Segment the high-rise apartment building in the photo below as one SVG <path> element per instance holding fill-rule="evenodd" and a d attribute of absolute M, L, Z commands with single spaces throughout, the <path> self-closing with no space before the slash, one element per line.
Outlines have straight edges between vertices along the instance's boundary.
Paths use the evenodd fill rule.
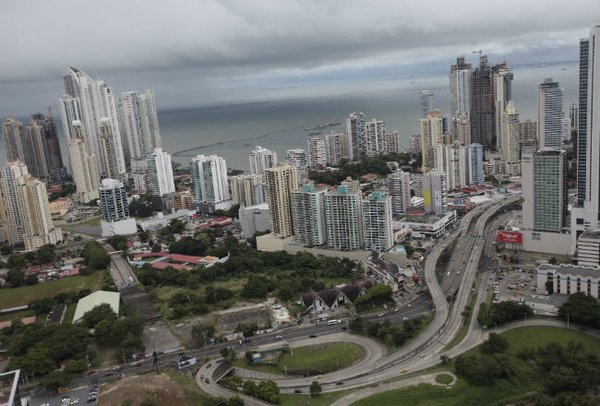
<path fill-rule="evenodd" d="M 231 205 L 227 176 L 227 167 L 225 159 L 216 155 L 199 155 L 191 160 L 192 185 L 195 204 L 198 206 L 206 207 L 205 211 L 211 212 L 218 209 L 227 209 Z"/>
<path fill-rule="evenodd" d="M 0 209 L 0 235 L 11 245 L 24 245 L 25 250 L 36 250 L 47 244 L 55 244 L 63 240 L 61 229 L 54 226 L 50 213 L 47 193 L 45 185 L 34 177 L 30 176 L 26 165 L 19 161 L 10 161 L 8 165 L 0 170 Z"/>
<path fill-rule="evenodd" d="M 411 206 L 410 179 L 410 173 L 400 170 L 387 175 L 388 191 L 391 198 L 392 212 L 394 216 L 398 217 L 407 212 Z"/>
<path fill-rule="evenodd" d="M 41 133 L 43 146 L 44 146 L 44 153 L 46 164 L 51 179 L 53 182 L 62 178 L 64 167 L 56 125 L 52 116 L 51 115 L 45 116 L 40 113 L 36 113 L 31 115 L 32 119 L 30 126 L 42 127 L 38 130 L 35 131 Z"/>
<path fill-rule="evenodd" d="M 316 189 L 313 183 L 311 182 L 304 185 L 291 193 L 291 207 L 294 231 L 294 237 L 295 241 L 311 246 L 320 246 L 325 244 L 326 240 L 326 227 L 325 218 L 324 199 L 328 192 L 328 189 Z"/>
<path fill-rule="evenodd" d="M 391 132 L 387 132 L 386 136 L 387 140 L 386 142 L 387 144 L 387 151 L 384 152 L 394 153 L 398 153 L 402 152 L 400 132 L 398 131 L 393 131 Z"/>
<path fill-rule="evenodd" d="M 427 118 L 429 113 L 433 111 L 433 99 L 434 93 L 428 90 L 422 90 L 419 94 L 418 98 L 418 102 L 419 114 L 420 118 Z"/>
<path fill-rule="evenodd" d="M 3 125 L 3 142 L 7 161 L 12 161 L 19 160 L 25 164 L 24 144 L 26 143 L 24 129 L 22 123 L 11 116 L 4 120 Z"/>
<path fill-rule="evenodd" d="M 261 146 L 257 146 L 250 152 L 249 159 L 250 171 L 252 174 L 261 175 L 264 173 L 264 170 L 273 167 L 277 164 L 277 152 L 264 148 Z"/>
<path fill-rule="evenodd" d="M 467 185 L 480 185 L 484 183 L 485 176 L 484 172 L 483 163 L 484 157 L 483 146 L 480 144 L 471 144 L 464 148 L 468 148 L 468 166 Z"/>
<path fill-rule="evenodd" d="M 366 142 L 365 131 L 366 119 L 364 113 L 360 112 L 352 112 L 346 120 L 346 132 L 348 136 L 349 154 L 349 160 L 358 159 L 366 154 Z"/>
<path fill-rule="evenodd" d="M 452 123 L 454 138 L 452 138 L 461 145 L 469 145 L 471 142 L 471 138 L 470 119 L 466 116 L 460 116 L 462 117 L 455 118 Z"/>
<path fill-rule="evenodd" d="M 524 120 L 526 121 L 519 122 L 519 158 L 522 159 L 522 153 L 533 153 L 539 149 L 538 145 L 537 134 L 537 122 L 529 119 Z"/>
<path fill-rule="evenodd" d="M 577 169 L 577 206 L 582 207 L 586 198 L 586 183 L 588 171 L 587 163 L 588 163 L 588 132 L 588 84 L 589 56 L 589 39 L 580 39 L 579 56 L 579 80 L 578 87 L 579 93 L 578 102 L 577 143 L 576 147 Z"/>
<path fill-rule="evenodd" d="M 122 137 L 117 110 L 117 103 L 112 88 L 108 86 L 101 80 L 94 80 L 89 76 L 76 68 L 70 67 L 63 77 L 66 94 L 60 98 L 61 114 L 65 133 L 69 139 L 74 133 L 73 123 L 78 121 L 84 124 L 86 137 L 84 139 L 88 152 L 93 155 L 98 157 L 99 172 L 101 177 L 123 177 L 126 172 L 126 166 Z"/>
<path fill-rule="evenodd" d="M 423 174 L 422 181 L 422 187 L 425 212 L 437 214 L 437 215 L 444 214 L 448 211 L 447 194 L 448 190 L 446 180 L 446 174 L 438 171 L 433 171 Z"/>
<path fill-rule="evenodd" d="M 506 172 L 511 175 L 520 175 L 520 156 L 519 133 L 520 129 L 519 120 L 519 115 L 512 101 L 510 101 L 501 115 L 502 121 L 500 128 L 502 132 L 500 135 L 501 144 L 499 149 L 502 154 L 502 158 L 506 166 Z"/>
<path fill-rule="evenodd" d="M 94 156 L 89 154 L 83 139 L 77 136 L 74 136 L 67 141 L 70 159 L 71 170 L 73 174 L 73 180 L 76 188 L 76 192 L 73 196 L 73 200 L 80 203 L 86 203 L 99 198 L 98 185 L 99 187 L 99 180 L 98 167 Z"/>
<path fill-rule="evenodd" d="M 347 138 L 344 133 L 336 133 L 332 132 L 325 135 L 326 161 L 328 165 L 336 166 L 340 164 L 341 161 L 344 157 L 344 144 L 343 140 Z"/>
<path fill-rule="evenodd" d="M 410 136 L 410 152 L 413 153 L 421 153 L 421 136 L 416 134 L 414 134 Z"/>
<path fill-rule="evenodd" d="M 113 179 L 103 179 L 99 188 L 99 204 L 102 214 L 101 225 L 103 237 L 115 235 L 125 235 L 137 233 L 136 221 L 130 217 L 129 206 L 125 185 L 120 181 Z"/>
<path fill-rule="evenodd" d="M 474 69 L 473 74 L 471 93 L 471 107 L 470 118 L 471 142 L 482 144 L 485 150 L 491 150 L 496 148 L 495 113 L 495 103 L 493 77 L 492 67 L 488 63 L 487 55 L 480 55 L 480 65 Z"/>
<path fill-rule="evenodd" d="M 362 222 L 358 219 L 362 218 L 361 196 L 359 192 L 351 191 L 345 186 L 338 186 L 336 191 L 328 193 L 325 197 L 325 206 L 327 246 L 336 250 L 347 251 L 359 249 L 363 246 L 362 237 Z"/>
<path fill-rule="evenodd" d="M 245 175 L 231 176 L 228 178 L 230 190 L 230 195 L 232 200 L 232 204 L 238 204 L 244 206 L 252 206 L 266 202 L 263 195 L 259 192 L 260 184 L 261 186 L 264 178 L 260 175 L 247 174 L 249 175 Z"/>
<path fill-rule="evenodd" d="M 316 136 L 312 135 L 314 136 L 309 136 L 307 141 L 308 147 L 308 159 L 309 167 L 312 168 L 323 166 L 325 166 L 327 162 L 327 151 L 326 147 L 325 138 L 320 136 Z"/>
<path fill-rule="evenodd" d="M 465 56 L 458 56 L 456 64 L 451 65 L 449 77 L 450 97 L 451 99 L 450 114 L 452 118 L 459 118 L 468 119 L 471 109 L 471 99 L 472 71 L 471 64 L 465 62 Z"/>
<path fill-rule="evenodd" d="M 292 191 L 298 188 L 298 177 L 296 167 L 286 163 L 287 164 L 279 164 L 271 168 L 266 169 L 264 173 L 264 179 L 267 186 L 267 201 L 269 208 L 270 229 L 273 234 L 283 237 L 288 237 L 294 234 L 293 230 L 292 209 L 291 205 L 292 199 Z"/>
<path fill-rule="evenodd" d="M 44 127 L 32 121 L 25 129 L 25 135 L 23 147 L 25 158 L 25 163 L 28 167 L 30 174 L 42 181 L 46 182 L 50 180 L 49 169 L 47 165 L 46 155 L 44 141 Z"/>
<path fill-rule="evenodd" d="M 171 159 L 171 155 L 164 151 L 159 147 L 149 154 L 147 159 L 148 171 L 148 182 L 152 197 L 153 206 L 155 210 L 162 211 L 168 211 L 173 207 L 172 200 L 172 196 L 175 192 L 175 186 Z"/>
<path fill-rule="evenodd" d="M 466 156 L 460 153 L 462 150 L 457 142 L 452 144 L 440 145 L 433 147 L 434 161 L 434 170 L 438 172 L 443 172 L 446 176 L 446 185 L 448 190 L 453 190 L 465 186 L 466 174 Z"/>
<path fill-rule="evenodd" d="M 434 164 L 433 147 L 443 144 L 443 119 L 440 112 L 436 111 L 437 112 L 430 112 L 426 118 L 421 118 L 419 121 L 422 158 L 422 164 L 423 168 L 432 168 Z"/>
<path fill-rule="evenodd" d="M 362 201 L 362 220 L 363 242 L 366 249 L 381 252 L 385 252 L 392 248 L 394 242 L 392 224 L 392 204 L 390 195 L 380 192 L 372 192 L 367 198 Z"/>
<path fill-rule="evenodd" d="M 558 82 L 553 81 L 552 78 L 548 78 L 538 85 L 538 139 L 540 144 L 540 148 L 562 148 L 564 142 L 568 137 L 565 128 L 564 101 L 563 90 Z"/>
<path fill-rule="evenodd" d="M 496 150 L 501 151 L 503 143 L 502 137 L 505 132 L 503 128 L 504 123 L 503 118 L 503 114 L 506 110 L 508 104 L 512 99 L 512 85 L 513 75 L 512 71 L 505 62 L 494 66 L 493 71 L 494 98 L 495 100 L 495 114 Z"/>
<path fill-rule="evenodd" d="M 286 157 L 286 162 L 297 169 L 298 186 L 304 184 L 308 179 L 308 157 L 306 152 L 304 149 L 296 148 L 287 150 Z"/>
<path fill-rule="evenodd" d="M 372 121 L 366 121 L 365 126 L 366 148 L 365 155 L 370 157 L 378 155 L 382 153 L 386 153 L 388 149 L 387 142 L 387 138 L 385 121 L 373 119 Z"/>

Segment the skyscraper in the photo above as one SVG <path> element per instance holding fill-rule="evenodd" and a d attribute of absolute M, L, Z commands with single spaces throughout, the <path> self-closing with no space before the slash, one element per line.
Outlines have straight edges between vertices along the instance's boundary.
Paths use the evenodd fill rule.
<path fill-rule="evenodd" d="M 522 160 L 522 154 L 527 152 L 532 153 L 538 150 L 537 129 L 537 122 L 527 119 L 519 123 L 519 149 L 520 147 L 519 156 Z"/>
<path fill-rule="evenodd" d="M 85 128 L 86 137 L 84 141 L 90 154 L 98 157 L 99 172 L 102 177 L 118 176 L 122 177 L 126 170 L 121 132 L 117 110 L 117 105 L 112 88 L 108 86 L 101 80 L 94 80 L 89 76 L 76 68 L 70 67 L 63 77 L 66 94 L 60 98 L 61 114 L 63 121 L 64 132 L 69 139 L 74 134 L 73 122 L 78 121 L 82 122 Z M 104 153 L 110 153 L 111 155 L 102 159 L 101 142 L 104 143 Z"/>
<path fill-rule="evenodd" d="M 309 167 L 312 168 L 321 166 L 325 166 L 327 162 L 327 152 L 324 137 L 318 136 L 309 136 L 307 141 L 308 147 L 308 155 Z"/>
<path fill-rule="evenodd" d="M 464 148 L 468 148 L 468 170 L 467 185 L 480 185 L 484 183 L 485 173 L 484 175 L 483 162 L 484 154 L 483 150 L 483 146 L 479 144 L 471 144 Z"/>
<path fill-rule="evenodd" d="M 336 133 L 332 132 L 325 135 L 326 159 L 326 163 L 334 166 L 339 165 L 344 156 L 343 147 L 343 139 L 346 135 L 342 133 Z"/>
<path fill-rule="evenodd" d="M 589 50 L 589 39 L 580 39 L 579 58 L 579 80 L 578 87 L 579 91 L 578 106 L 577 151 L 577 206 L 582 207 L 586 198 L 587 182 L 588 144 L 588 90 Z"/>
<path fill-rule="evenodd" d="M 562 148 L 564 141 L 568 138 L 566 133 L 564 124 L 563 91 L 558 82 L 553 81 L 552 78 L 548 78 L 538 85 L 538 137 L 540 148 L 550 147 L 551 148 Z"/>
<path fill-rule="evenodd" d="M 433 99 L 434 93 L 428 90 L 422 90 L 419 94 L 418 101 L 418 105 L 420 118 L 427 118 L 428 114 L 433 111 Z"/>
<path fill-rule="evenodd" d="M 360 112 L 352 112 L 346 120 L 346 130 L 348 138 L 349 149 L 348 160 L 358 159 L 366 154 L 365 124 L 366 120 L 364 113 Z"/>
<path fill-rule="evenodd" d="M 308 179 L 308 157 L 306 151 L 299 148 L 287 150 L 286 157 L 286 162 L 295 167 L 297 171 L 297 175 L 298 185 L 304 184 Z"/>
<path fill-rule="evenodd" d="M 298 188 L 298 184 L 297 171 L 296 167 L 286 163 L 287 164 L 279 164 L 271 168 L 266 169 L 264 173 L 264 179 L 267 186 L 267 201 L 269 205 L 269 216 L 271 228 L 271 233 L 283 237 L 288 237 L 294 234 L 292 216 L 292 209 L 291 205 L 292 199 L 292 191 Z"/>
<path fill-rule="evenodd" d="M 171 160 L 171 155 L 164 151 L 158 146 L 147 158 L 148 170 L 148 181 L 152 195 L 154 209 L 160 211 L 169 211 L 172 207 L 172 195 L 176 193 Z"/>
<path fill-rule="evenodd" d="M 232 204 L 238 204 L 244 206 L 252 206 L 266 202 L 263 195 L 259 191 L 259 185 L 262 185 L 263 177 L 260 175 L 247 174 L 247 175 L 230 176 L 228 179 Z"/>
<path fill-rule="evenodd" d="M 386 153 L 388 148 L 387 145 L 387 139 L 385 121 L 373 119 L 373 120 L 365 122 L 365 155 L 369 157 L 376 156 L 382 153 Z"/>
<path fill-rule="evenodd" d="M 386 136 L 387 140 L 386 142 L 387 144 L 387 151 L 385 152 L 394 153 L 400 153 L 402 150 L 401 145 L 401 141 L 400 132 L 398 131 L 394 131 L 392 132 L 387 132 Z"/>
<path fill-rule="evenodd" d="M 64 167 L 56 125 L 52 116 L 51 115 L 45 116 L 39 113 L 32 114 L 32 121 L 30 125 L 41 126 L 42 141 L 44 148 L 44 152 L 47 168 L 49 172 L 51 180 L 55 181 L 61 179 Z"/>
<path fill-rule="evenodd" d="M 410 174 L 401 170 L 388 174 L 387 178 L 389 195 L 391 196 L 392 212 L 394 216 L 399 216 L 407 212 L 411 204 L 410 181 Z"/>
<path fill-rule="evenodd" d="M 451 65 L 449 77 L 451 105 L 450 108 L 450 114 L 452 118 L 460 118 L 458 117 L 468 118 L 471 108 L 471 97 L 472 73 L 471 64 L 465 62 L 465 56 L 458 56 L 456 64 Z"/>
<path fill-rule="evenodd" d="M 291 203 L 294 232 L 294 237 L 295 241 L 312 246 L 320 246 L 325 244 L 326 240 L 326 225 L 325 220 L 324 197 L 328 194 L 328 189 L 316 189 L 313 183 L 311 182 L 291 193 Z"/>
<path fill-rule="evenodd" d="M 223 158 L 216 155 L 199 155 L 191 160 L 192 185 L 194 196 L 194 201 L 197 206 L 206 205 L 206 209 L 202 209 L 211 212 L 218 209 L 227 209 L 231 204 L 228 185 L 227 174 L 227 167 L 226 162 Z"/>
<path fill-rule="evenodd" d="M 328 193 L 325 197 L 326 230 L 327 236 L 327 246 L 336 250 L 347 251 L 359 249 L 363 246 L 362 235 L 362 210 L 360 193 L 356 191 L 351 191 L 345 186 L 338 186 L 336 191 Z"/>
<path fill-rule="evenodd" d="M 103 179 L 99 188 L 99 204 L 102 214 L 101 225 L 103 237 L 115 235 L 125 235 L 137 233 L 136 221 L 130 217 L 129 206 L 125 186 L 122 182 L 112 179 Z"/>
<path fill-rule="evenodd" d="M 494 96 L 495 102 L 495 117 L 496 121 L 495 125 L 496 139 L 496 150 L 501 151 L 502 145 L 503 145 L 502 136 L 505 133 L 503 127 L 503 114 L 512 98 L 512 86 L 513 74 L 511 69 L 507 65 L 505 61 L 504 63 L 494 66 L 493 71 Z"/>
<path fill-rule="evenodd" d="M 76 188 L 76 192 L 73 196 L 73 200 L 80 203 L 86 203 L 99 198 L 98 185 L 99 187 L 99 180 L 98 167 L 94 157 L 88 153 L 86 145 L 81 137 L 73 136 L 67 141 L 73 178 Z M 84 128 L 78 127 L 82 130 Z"/>
<path fill-rule="evenodd" d="M 262 147 L 263 146 L 256 146 L 250 153 L 249 158 L 250 172 L 253 174 L 262 175 L 265 169 L 271 168 L 277 164 L 277 156 L 276 152 Z"/>
<path fill-rule="evenodd" d="M 500 149 L 502 153 L 502 158 L 505 163 L 507 173 L 513 175 L 520 175 L 520 167 L 519 128 L 519 114 L 511 100 L 501 116 L 502 118 L 502 123 L 501 127 L 502 133 L 500 136 L 501 144 Z"/>
<path fill-rule="evenodd" d="M 461 149 L 458 143 L 452 143 L 454 144 L 440 145 L 433 147 L 434 155 L 434 170 L 441 173 L 444 173 L 446 177 L 446 186 L 448 190 L 453 190 L 464 186 L 466 163 L 466 158 L 464 155 L 460 156 Z"/>
<path fill-rule="evenodd" d="M 28 167 L 29 172 L 35 177 L 45 182 L 50 180 L 49 170 L 47 164 L 44 142 L 44 127 L 32 121 L 25 129 L 25 135 L 23 147 L 25 158 L 25 163 Z"/>
<path fill-rule="evenodd" d="M 25 159 L 24 147 L 25 141 L 25 135 L 22 123 L 11 116 L 4 120 L 3 125 L 3 140 L 7 161 L 19 160 L 24 163 Z"/>
<path fill-rule="evenodd" d="M 362 201 L 362 222 L 363 242 L 366 249 L 382 252 L 388 251 L 393 246 L 392 211 L 391 197 L 385 193 L 379 192 L 372 192 L 367 198 Z"/>
<path fill-rule="evenodd" d="M 446 181 L 446 174 L 438 171 L 433 171 L 423 174 L 422 182 L 422 186 L 424 202 L 424 208 L 427 213 L 433 213 L 439 215 L 444 214 L 448 211 L 447 194 L 448 189 Z"/>
<path fill-rule="evenodd" d="M 0 234 L 10 245 L 18 245 L 23 244 L 26 250 L 36 250 L 47 244 L 55 244 L 62 240 L 62 234 L 61 229 L 54 226 L 48 207 L 48 199 L 45 185 L 34 177 L 30 176 L 26 165 L 19 161 L 10 161 L 8 165 L 0 170 L 0 198 L 3 211 L 0 215 Z"/>
<path fill-rule="evenodd" d="M 471 130 L 471 142 L 482 144 L 485 150 L 492 150 L 496 148 L 495 127 L 495 101 L 492 68 L 488 63 L 487 55 L 480 55 L 480 65 L 474 69 L 471 92 L 471 110 L 470 114 Z"/>
<path fill-rule="evenodd" d="M 425 168 L 431 168 L 434 164 L 433 150 L 432 147 L 443 144 L 443 129 L 442 116 L 440 112 L 430 112 L 426 118 L 421 118 L 419 121 L 422 158 L 422 166 Z"/>

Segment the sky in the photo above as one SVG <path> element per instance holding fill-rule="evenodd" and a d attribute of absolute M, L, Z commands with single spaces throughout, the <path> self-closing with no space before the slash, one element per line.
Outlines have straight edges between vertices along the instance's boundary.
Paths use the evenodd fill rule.
<path fill-rule="evenodd" d="M 0 4 L 0 117 L 25 115 L 51 107 L 58 113 L 58 98 L 63 92 L 62 75 L 66 66 L 74 66 L 114 87 L 117 93 L 150 87 L 155 90 L 160 109 L 311 97 L 361 91 L 372 86 L 385 88 L 389 78 L 419 78 L 446 74 L 457 55 L 465 55 L 475 63 L 477 49 L 488 54 L 492 62 L 506 59 L 513 65 L 559 61 L 576 61 L 578 39 L 588 35 L 591 26 L 600 22 L 600 3 L 596 0 L 508 0 L 492 2 L 477 0 L 435 0 L 419 1 L 397 0 L 364 1 L 354 0 L 167 0 L 59 0 L 11 0 Z"/>

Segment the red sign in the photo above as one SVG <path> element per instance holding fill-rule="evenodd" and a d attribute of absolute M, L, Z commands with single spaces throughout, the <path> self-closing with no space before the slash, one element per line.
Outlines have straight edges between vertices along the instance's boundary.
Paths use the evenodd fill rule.
<path fill-rule="evenodd" d="M 523 238 L 522 237 L 522 233 L 513 231 L 504 231 L 500 230 L 498 231 L 497 232 L 497 242 L 506 243 L 520 244 L 522 245 Z"/>

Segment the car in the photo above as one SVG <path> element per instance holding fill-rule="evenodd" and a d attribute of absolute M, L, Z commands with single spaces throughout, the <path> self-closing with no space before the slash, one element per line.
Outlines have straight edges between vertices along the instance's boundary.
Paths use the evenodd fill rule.
<path fill-rule="evenodd" d="M 394 312 L 398 312 L 399 308 L 394 308 L 393 312 L 396 313 Z"/>
<path fill-rule="evenodd" d="M 210 363 L 206 364 L 206 368 L 210 368 L 212 365 L 213 364 Z"/>
<path fill-rule="evenodd" d="M 204 376 L 202 373 L 200 376 L 201 381 L 203 378 L 204 380 Z"/>
<path fill-rule="evenodd" d="M 341 381 L 338 381 L 337 380 L 336 385 L 340 386 L 338 385 L 342 385 L 345 383 Z"/>
<path fill-rule="evenodd" d="M 315 338 L 318 337 L 314 334 L 311 334 L 310 333 L 309 338 Z"/>
<path fill-rule="evenodd" d="M 209 384 L 210 382 L 209 378 L 207 378 L 209 377 L 205 378 L 205 383 Z"/>
<path fill-rule="evenodd" d="M 404 373 L 408 372 L 408 369 L 402 368 L 401 370 L 400 368 L 400 373 Z"/>
<path fill-rule="evenodd" d="M 379 314 L 378 312 L 378 317 L 380 317 L 384 316 L 384 312 L 380 312 Z"/>
<path fill-rule="evenodd" d="M 283 336 L 281 335 L 277 335 L 275 338 L 278 340 L 283 340 Z"/>
<path fill-rule="evenodd" d="M 295 389 L 294 392 L 295 393 L 297 394 L 302 393 L 302 390 L 298 389 Z"/>
<path fill-rule="evenodd" d="M 409 303 L 407 306 L 407 308 L 411 308 L 412 304 Z"/>
<path fill-rule="evenodd" d="M 408 319 L 408 317 L 404 316 L 403 319 L 403 321 L 407 321 Z"/>

